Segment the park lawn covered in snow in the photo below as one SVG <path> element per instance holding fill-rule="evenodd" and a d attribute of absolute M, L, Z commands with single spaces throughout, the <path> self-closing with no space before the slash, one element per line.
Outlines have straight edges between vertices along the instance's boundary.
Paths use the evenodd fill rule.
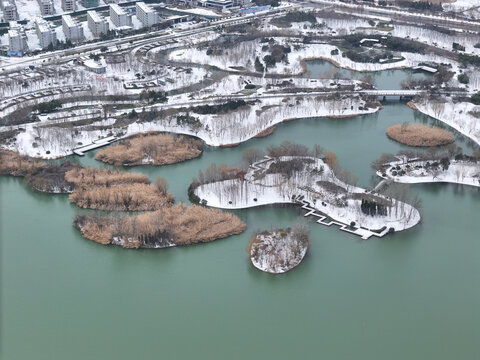
<path fill-rule="evenodd" d="M 425 100 L 415 100 L 408 104 L 411 107 L 425 114 L 441 121 L 450 126 L 464 135 L 471 139 L 478 144 L 480 144 L 480 106 L 467 102 L 460 102 L 456 103 L 448 102 L 441 102 L 430 99 Z"/>
<path fill-rule="evenodd" d="M 401 231 L 412 227 L 420 221 L 420 213 L 414 207 L 399 200 L 386 197 L 346 183 L 338 179 L 328 165 L 320 159 L 311 157 L 283 157 L 275 159 L 269 157 L 252 165 L 243 179 L 233 179 L 199 185 L 194 192 L 207 206 L 229 209 L 239 209 L 272 204 L 282 204 L 289 203 L 310 205 L 309 209 L 314 210 L 317 215 L 311 212 L 307 213 L 318 217 L 322 214 L 342 225 L 342 229 L 366 238 L 373 235 L 378 236 L 383 236 L 389 231 Z M 289 176 L 269 170 L 271 166 L 282 166 L 292 160 L 300 161 L 304 164 L 302 169 L 294 172 Z M 364 200 L 382 208 L 382 214 L 378 213 L 373 215 L 362 210 Z"/>
<path fill-rule="evenodd" d="M 1 146 L 28 156 L 46 158 L 55 158 L 71 155 L 73 150 L 81 144 L 88 144 L 95 140 L 113 135 L 119 139 L 131 135 L 151 131 L 163 131 L 196 136 L 205 141 L 208 145 L 217 146 L 236 144 L 246 141 L 272 126 L 286 120 L 314 117 L 348 117 L 357 115 L 374 113 L 380 109 L 378 104 L 367 107 L 365 101 L 360 97 L 347 96 L 343 99 L 331 99 L 326 96 L 314 96 L 306 94 L 298 94 L 294 96 L 277 96 L 258 99 L 246 100 L 248 104 L 233 111 L 215 114 L 198 114 L 191 108 L 187 111 L 167 116 L 159 116 L 151 121 L 144 122 L 133 119 L 120 126 L 112 126 L 117 119 L 111 118 L 97 122 L 93 128 L 90 124 L 75 127 L 65 126 L 61 124 L 45 127 L 41 124 L 35 123 L 25 126 L 26 130 L 19 133 L 11 143 Z M 170 108 L 183 108 L 185 104 L 154 105 L 159 110 Z M 177 115 L 187 115 L 194 118 L 190 123 L 177 122 Z M 152 110 L 147 106 L 142 106 L 135 109 L 137 113 L 141 113 L 143 109 Z M 118 115 L 127 111 L 118 109 Z M 212 105 L 217 103 L 212 100 Z"/>
<path fill-rule="evenodd" d="M 411 68 L 417 66 L 422 62 L 435 62 L 439 60 L 438 56 L 430 54 L 404 53 L 399 54 L 403 59 L 395 62 L 375 63 L 363 63 L 355 62 L 343 56 L 341 51 L 336 46 L 322 43 L 316 43 L 304 44 L 301 39 L 283 38 L 277 37 L 275 40 L 277 44 L 291 47 L 291 52 L 286 54 L 287 60 L 279 62 L 273 67 L 268 68 L 267 73 L 287 75 L 300 74 L 304 72 L 305 68 L 304 60 L 322 59 L 329 61 L 339 67 L 357 71 L 377 71 L 402 68 Z M 169 55 L 170 61 L 189 62 L 193 60 L 199 64 L 215 66 L 222 69 L 232 71 L 255 71 L 255 58 L 258 57 L 262 63 L 264 56 L 268 55 L 269 51 L 262 51 L 262 46 L 266 45 L 259 39 L 237 43 L 235 47 L 231 47 L 224 49 L 222 55 L 206 55 L 207 48 L 193 48 L 174 50 Z M 334 53 L 338 50 L 338 54 Z"/>
<path fill-rule="evenodd" d="M 436 182 L 461 184 L 480 187 L 480 164 L 461 160 L 460 161 L 452 160 L 447 169 L 444 170 L 441 164 L 433 160 L 425 161 L 414 161 L 406 163 L 399 161 L 391 162 L 387 168 L 383 171 L 378 171 L 377 175 L 383 178 L 392 180 L 401 183 L 432 183 Z"/>

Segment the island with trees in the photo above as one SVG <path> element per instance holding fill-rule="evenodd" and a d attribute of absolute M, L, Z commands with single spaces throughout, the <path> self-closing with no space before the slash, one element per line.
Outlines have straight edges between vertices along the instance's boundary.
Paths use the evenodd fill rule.
<path fill-rule="evenodd" d="M 307 223 L 296 222 L 291 228 L 283 229 L 278 229 L 256 233 L 251 238 L 247 250 L 250 259 L 254 267 L 267 273 L 278 274 L 284 273 L 291 270 L 300 264 L 307 252 L 309 245 L 309 233 Z"/>
<path fill-rule="evenodd" d="M 306 215 L 315 217 L 318 223 L 326 225 L 338 224 L 341 230 L 358 235 L 365 239 L 374 236 L 383 236 L 388 233 L 408 229 L 419 223 L 421 219 L 419 211 L 413 206 L 407 203 L 407 199 L 400 192 L 393 194 L 382 194 L 357 187 L 355 177 L 347 170 L 342 170 L 338 164 L 335 154 L 323 151 L 320 147 L 315 147 L 312 151 L 301 145 L 284 143 L 279 146 L 269 148 L 268 156 L 251 164 L 247 172 L 216 172 L 208 171 L 208 175 L 196 180 L 192 185 L 190 191 L 197 202 L 209 206 L 228 209 L 239 209 L 272 204 L 297 204 L 307 211 Z M 259 154 L 250 158 L 255 159 Z"/>
<path fill-rule="evenodd" d="M 203 144 L 201 140 L 188 136 L 159 133 L 147 133 L 130 136 L 121 141 L 121 143 L 104 148 L 97 152 L 95 159 L 109 164 L 126 166 L 147 165 L 165 165 L 172 164 L 192 159 L 201 156 L 203 149 Z"/>
<path fill-rule="evenodd" d="M 394 160 L 385 154 L 376 162 L 377 166 L 375 166 L 377 175 L 387 180 L 402 183 L 453 183 L 480 187 L 480 151 L 476 150 L 470 155 L 466 155 L 458 151 L 455 155 L 446 151 L 433 153 L 418 153 L 404 152 L 397 155 Z"/>

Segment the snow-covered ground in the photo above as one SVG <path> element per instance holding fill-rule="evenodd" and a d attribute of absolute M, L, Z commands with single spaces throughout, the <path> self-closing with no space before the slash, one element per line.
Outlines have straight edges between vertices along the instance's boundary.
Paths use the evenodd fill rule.
<path fill-rule="evenodd" d="M 218 18 L 223 16 L 221 15 L 220 15 L 216 12 L 212 10 L 204 8 L 193 8 L 185 9 L 173 7 L 169 7 L 168 9 L 180 12 L 184 12 L 184 13 L 200 15 Z"/>
<path fill-rule="evenodd" d="M 329 89 L 336 90 L 338 85 L 343 86 L 353 85 L 355 90 L 360 90 L 363 82 L 356 80 L 350 80 L 340 79 L 336 80 L 328 79 L 314 79 L 294 77 L 290 78 L 273 78 L 257 77 L 245 75 L 228 75 L 212 85 L 191 94 L 183 94 L 178 96 L 187 100 L 187 98 L 198 99 L 205 99 L 214 96 L 221 96 L 238 94 L 257 93 L 261 94 L 276 93 L 283 91 L 292 91 L 296 89 Z M 244 89 L 247 84 L 255 85 L 257 89 Z M 289 83 L 286 86 L 285 82 Z"/>
<path fill-rule="evenodd" d="M 191 108 L 189 114 L 197 119 L 197 127 L 177 122 L 177 115 L 161 116 L 155 120 L 147 122 L 134 122 L 124 127 L 107 127 L 103 130 L 93 129 L 89 126 L 70 128 L 51 127 L 41 128 L 36 124 L 28 124 L 25 131 L 16 136 L 14 143 L 10 144 L 7 148 L 33 157 L 54 158 L 71 155 L 73 148 L 77 147 L 79 142 L 86 144 L 90 143 L 94 140 L 112 135 L 119 137 L 150 131 L 165 131 L 196 136 L 205 141 L 208 145 L 217 146 L 234 144 L 246 141 L 266 129 L 285 120 L 313 117 L 344 117 L 377 112 L 379 107 L 365 108 L 365 103 L 361 98 L 349 96 L 344 99 L 337 100 L 305 94 L 299 94 L 295 96 L 280 96 L 270 97 L 253 100 L 254 104 L 244 106 L 234 111 L 221 114 L 211 115 L 196 114 Z M 185 104 L 158 106 L 159 111 L 167 107 L 184 107 Z M 137 112 L 143 112 L 143 106 L 136 109 Z M 110 125 L 99 123 L 95 125 Z M 214 100 L 210 104 L 217 104 Z"/>
<path fill-rule="evenodd" d="M 277 160 L 269 158 L 262 162 L 258 162 L 251 167 L 243 179 L 235 179 L 216 182 L 201 185 L 194 191 L 201 200 L 207 200 L 207 206 L 229 209 L 239 209 L 271 204 L 286 203 L 295 203 L 300 196 L 315 209 L 341 224 L 348 225 L 355 222 L 355 229 L 341 228 L 347 231 L 358 234 L 364 238 L 375 235 L 379 236 L 378 230 L 383 228 L 382 236 L 392 227 L 395 231 L 404 230 L 414 226 L 421 220 L 420 213 L 412 206 L 400 201 L 372 193 L 367 194 L 366 190 L 340 181 L 326 163 L 316 158 L 294 157 L 280 157 L 280 161 L 290 160 L 294 158 L 311 159 L 311 163 L 306 161 L 304 170 L 295 173 L 289 178 L 284 175 L 276 173 L 267 173 L 267 169 Z M 366 214 L 360 209 L 362 196 L 369 196 L 389 204 L 387 214 L 374 216 Z M 337 189 L 331 190 L 324 183 L 331 183 Z M 307 215 L 319 216 L 310 211 Z"/>
<path fill-rule="evenodd" d="M 340 50 L 335 46 L 327 44 L 303 44 L 300 39 L 295 40 L 290 38 L 275 38 L 276 42 L 282 45 L 291 46 L 291 51 L 287 56 L 288 60 L 277 63 L 275 67 L 269 68 L 267 72 L 277 74 L 288 75 L 299 74 L 304 71 L 303 61 L 310 59 L 323 59 L 331 62 L 340 67 L 357 71 L 377 71 L 401 68 L 409 68 L 417 66 L 420 62 L 438 62 L 443 60 L 436 55 L 413 53 L 403 53 L 399 54 L 405 59 L 391 63 L 363 63 L 355 62 L 343 56 Z M 258 40 L 244 41 L 233 47 L 224 49 L 222 55 L 206 55 L 207 48 L 193 48 L 174 50 L 169 55 L 169 59 L 173 61 L 186 62 L 194 62 L 199 64 L 216 66 L 222 69 L 233 71 L 255 71 L 255 59 L 257 56 L 260 60 L 269 53 L 261 50 L 264 45 Z M 337 56 L 331 53 L 337 51 Z"/>
<path fill-rule="evenodd" d="M 378 171 L 377 175 L 386 179 L 390 179 L 396 182 L 403 183 L 432 183 L 436 182 L 461 184 L 480 187 L 480 164 L 469 162 L 452 160 L 447 170 L 443 170 L 442 165 L 434 166 L 430 165 L 436 162 L 432 160 L 428 161 L 414 161 L 406 164 L 401 161 L 392 162 L 385 172 Z M 398 175 L 401 170 L 405 171 L 405 175 Z M 430 166 L 425 168 L 426 162 L 429 162 Z"/>
<path fill-rule="evenodd" d="M 441 121 L 450 126 L 479 144 L 480 144 L 480 106 L 467 102 L 454 103 L 452 102 L 440 102 L 430 99 L 422 101 L 422 100 L 413 101 L 414 107 L 419 111 L 425 114 Z"/>
<path fill-rule="evenodd" d="M 277 274 L 284 273 L 299 265 L 307 253 L 308 245 L 308 241 L 303 241 L 297 238 L 292 232 L 292 230 L 275 230 L 273 231 L 257 234 L 254 241 L 251 241 L 250 252 L 250 259 L 253 265 L 258 269 L 265 272 Z"/>

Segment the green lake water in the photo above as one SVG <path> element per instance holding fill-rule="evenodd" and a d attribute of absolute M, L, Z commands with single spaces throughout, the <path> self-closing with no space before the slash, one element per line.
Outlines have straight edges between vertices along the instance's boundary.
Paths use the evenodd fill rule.
<path fill-rule="evenodd" d="M 305 259 L 299 267 L 287 274 L 274 276 L 256 271 L 250 263 L 245 250 L 253 231 L 289 225 L 303 214 L 299 209 L 268 207 L 235 211 L 248 225 L 245 233 L 208 244 L 159 250 L 132 250 L 103 246 L 84 239 L 71 225 L 73 216 L 81 210 L 69 203 L 66 195 L 46 195 L 33 192 L 18 178 L 0 177 L 1 342 L 0 360 L 45 359 L 210 359 L 354 359 L 423 360 L 480 359 L 480 190 L 471 187 L 436 184 L 411 186 L 411 191 L 422 199 L 422 223 L 412 229 L 382 238 L 365 241 L 344 232 L 310 222 L 311 246 Z M 376 182 L 369 164 L 383 152 L 395 153 L 404 147 L 388 139 L 384 130 L 391 124 L 407 121 L 440 124 L 434 120 L 418 115 L 402 103 L 390 102 L 377 114 L 346 119 L 304 119 L 279 125 L 275 133 L 267 138 L 252 140 L 236 148 L 226 149 L 207 148 L 199 159 L 164 167 L 139 167 L 128 170 L 166 178 L 177 201 L 188 202 L 186 191 L 192 177 L 212 163 L 239 164 L 242 151 L 249 146 L 265 147 L 288 140 L 310 146 L 317 143 L 338 155 L 340 165 L 359 175 L 359 186 L 370 187 Z M 104 166 L 93 159 L 94 153 L 89 153 L 78 161 L 85 165 Z M 457 135 L 457 143 L 469 152 L 473 149 Z"/>
<path fill-rule="evenodd" d="M 427 79 L 433 76 L 423 72 L 408 70 L 410 69 L 393 69 L 369 73 L 374 80 L 374 84 L 376 88 L 384 90 L 392 90 L 401 89 L 401 85 L 402 81 Z M 361 80 L 365 75 L 365 73 L 335 67 L 334 65 L 327 61 L 318 60 L 307 61 L 307 71 L 304 75 L 305 77 L 314 78 L 332 78 L 336 76 L 341 79 L 350 79 Z"/>

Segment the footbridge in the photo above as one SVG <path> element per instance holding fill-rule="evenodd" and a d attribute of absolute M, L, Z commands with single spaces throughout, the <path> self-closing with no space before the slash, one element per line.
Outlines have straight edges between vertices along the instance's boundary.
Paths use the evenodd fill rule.
<path fill-rule="evenodd" d="M 358 91 L 358 93 L 373 96 L 390 96 L 411 97 L 418 96 L 420 95 L 427 94 L 427 90 L 405 90 L 400 89 L 396 90 L 364 90 Z"/>

